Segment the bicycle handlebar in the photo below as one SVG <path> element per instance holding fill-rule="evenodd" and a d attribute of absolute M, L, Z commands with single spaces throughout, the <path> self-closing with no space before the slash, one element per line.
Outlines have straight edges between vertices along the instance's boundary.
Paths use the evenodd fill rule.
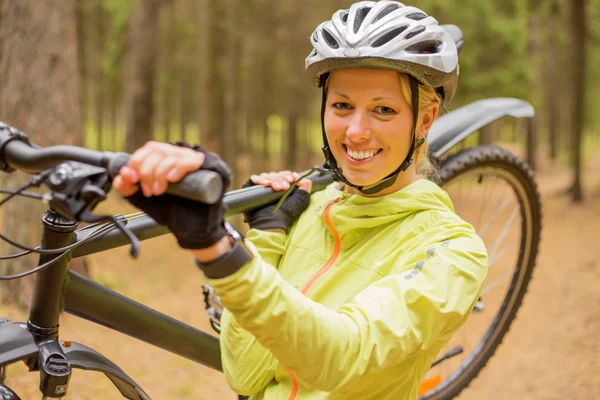
<path fill-rule="evenodd" d="M 0 159 L 5 165 L 4 170 L 9 170 L 6 166 L 28 173 L 37 173 L 66 161 L 75 161 L 104 168 L 112 179 L 117 175 L 121 167 L 127 165 L 130 155 L 122 152 L 97 151 L 75 146 L 60 145 L 44 148 L 26 142 L 26 137 L 15 129 L 3 124 L 0 127 Z M 179 182 L 169 184 L 167 193 L 209 204 L 215 203 L 219 198 L 223 189 L 223 181 L 218 173 L 212 171 L 201 170 L 190 173 Z"/>

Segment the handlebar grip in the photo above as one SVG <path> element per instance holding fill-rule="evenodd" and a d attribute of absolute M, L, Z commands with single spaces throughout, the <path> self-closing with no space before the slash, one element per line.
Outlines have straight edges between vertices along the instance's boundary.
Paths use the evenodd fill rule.
<path fill-rule="evenodd" d="M 223 179 L 218 173 L 208 170 L 199 170 L 188 174 L 180 181 L 175 183 L 168 183 L 167 193 L 197 201 L 207 204 L 215 204 L 219 199 L 223 190 Z M 127 165 L 130 158 L 130 154 L 124 153 L 117 153 L 108 161 L 107 170 L 111 177 L 118 175 L 120 168 Z"/>

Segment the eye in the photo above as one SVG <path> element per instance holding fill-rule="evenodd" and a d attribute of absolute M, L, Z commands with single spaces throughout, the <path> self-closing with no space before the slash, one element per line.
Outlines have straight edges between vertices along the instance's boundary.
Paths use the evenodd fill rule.
<path fill-rule="evenodd" d="M 385 106 L 377 106 L 376 108 L 375 106 L 375 111 L 380 114 L 385 115 L 391 115 L 396 114 L 396 112 L 393 108 Z"/>
<path fill-rule="evenodd" d="M 335 108 L 341 110 L 351 110 L 352 108 L 352 107 L 349 103 L 343 102 L 338 102 L 331 105 Z"/>

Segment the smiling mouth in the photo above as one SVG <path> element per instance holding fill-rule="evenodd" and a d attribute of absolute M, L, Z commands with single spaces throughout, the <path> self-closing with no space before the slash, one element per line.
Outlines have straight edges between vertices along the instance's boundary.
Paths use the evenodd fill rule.
<path fill-rule="evenodd" d="M 348 148 L 344 145 L 344 149 L 345 149 L 348 156 L 352 159 L 356 161 L 363 161 L 371 158 L 375 156 L 380 153 L 382 149 L 371 150 L 361 151 L 355 151 Z"/>

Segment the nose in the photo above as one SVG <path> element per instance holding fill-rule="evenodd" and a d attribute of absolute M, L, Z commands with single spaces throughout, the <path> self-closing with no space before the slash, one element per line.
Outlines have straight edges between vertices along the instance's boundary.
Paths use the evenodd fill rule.
<path fill-rule="evenodd" d="M 370 127 L 368 121 L 368 116 L 363 112 L 355 111 L 349 120 L 346 135 L 352 142 L 360 142 L 370 137 L 371 133 Z"/>

